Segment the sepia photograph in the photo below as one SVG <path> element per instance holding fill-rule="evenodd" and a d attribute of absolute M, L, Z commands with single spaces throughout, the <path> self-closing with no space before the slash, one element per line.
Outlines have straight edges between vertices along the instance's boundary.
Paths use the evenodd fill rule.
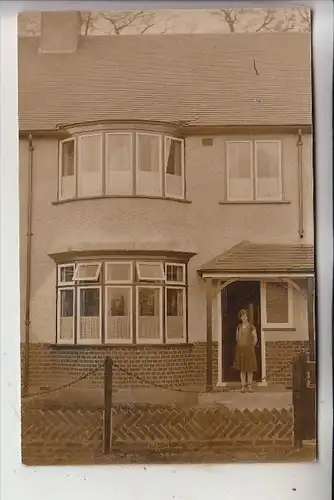
<path fill-rule="evenodd" d="M 312 14 L 308 8 L 254 9 L 233 8 L 227 9 L 68 11 L 22 12 L 18 18 L 20 281 L 22 463 L 29 466 L 50 465 L 311 462 L 317 460 L 317 285 L 314 212 L 315 202 L 313 103 Z"/>

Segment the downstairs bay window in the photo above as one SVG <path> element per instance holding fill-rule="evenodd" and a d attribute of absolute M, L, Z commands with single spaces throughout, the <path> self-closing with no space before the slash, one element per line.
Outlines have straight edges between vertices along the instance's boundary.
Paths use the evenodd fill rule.
<path fill-rule="evenodd" d="M 57 305 L 57 344 L 153 344 L 187 342 L 186 321 L 186 264 L 153 260 L 116 260 L 97 261 L 62 264 L 58 266 Z"/>

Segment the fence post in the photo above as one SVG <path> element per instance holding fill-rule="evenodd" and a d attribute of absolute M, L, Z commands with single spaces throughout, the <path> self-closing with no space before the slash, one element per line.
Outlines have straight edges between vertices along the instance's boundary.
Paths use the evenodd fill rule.
<path fill-rule="evenodd" d="M 296 448 L 302 448 L 303 444 L 304 430 L 303 419 L 304 404 L 306 384 L 306 365 L 307 361 L 306 354 L 303 352 L 294 358 L 293 363 L 293 398 L 294 420 L 294 443 Z"/>
<path fill-rule="evenodd" d="M 107 356 L 105 360 L 104 371 L 104 408 L 103 431 L 103 452 L 106 454 L 110 453 L 111 449 L 112 441 L 112 379 L 113 363 L 111 357 Z"/>

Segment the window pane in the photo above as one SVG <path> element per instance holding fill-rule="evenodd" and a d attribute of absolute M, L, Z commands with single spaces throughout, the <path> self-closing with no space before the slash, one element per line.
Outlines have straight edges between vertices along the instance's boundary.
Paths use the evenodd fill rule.
<path fill-rule="evenodd" d="M 71 140 L 61 143 L 61 167 L 60 190 L 60 198 L 63 199 L 75 196 L 75 141 Z"/>
<path fill-rule="evenodd" d="M 137 194 L 156 196 L 160 196 L 162 192 L 161 179 L 161 168 L 160 170 L 161 161 L 160 136 L 138 134 L 137 139 L 138 158 L 137 175 Z"/>
<path fill-rule="evenodd" d="M 143 340 L 152 340 L 161 338 L 161 290 L 157 288 L 140 288 L 138 291 L 138 312 L 137 310 L 138 318 L 138 339 Z"/>
<path fill-rule="evenodd" d="M 90 264 L 86 263 L 84 264 L 78 264 L 76 270 L 75 274 L 74 279 L 79 280 L 95 280 L 99 278 L 99 272 L 100 264 L 98 263 L 94 263 Z"/>
<path fill-rule="evenodd" d="M 100 290 L 96 288 L 89 288 L 85 289 L 79 289 L 79 328 L 78 336 L 80 340 L 85 340 L 87 341 L 100 339 Z"/>
<path fill-rule="evenodd" d="M 107 194 L 132 194 L 132 143 L 130 134 L 107 134 L 106 138 L 107 142 L 106 174 L 107 176 Z"/>
<path fill-rule="evenodd" d="M 167 336 L 168 340 L 177 339 L 182 339 L 184 336 L 184 291 L 183 289 L 167 288 L 166 291 L 166 320 Z"/>
<path fill-rule="evenodd" d="M 154 262 L 150 263 L 137 263 L 137 268 L 138 278 L 141 280 L 158 280 L 160 281 L 165 279 L 162 263 L 158 262 Z"/>
<path fill-rule="evenodd" d="M 253 199 L 252 165 L 252 157 L 251 159 L 252 152 L 251 143 L 242 142 L 227 143 L 228 180 L 228 195 L 229 199 Z"/>
<path fill-rule="evenodd" d="M 178 283 L 184 283 L 184 268 L 182 265 L 172 264 L 167 264 L 166 267 L 166 274 L 167 274 L 166 278 L 167 282 Z"/>
<path fill-rule="evenodd" d="M 131 288 L 113 287 L 106 287 L 106 341 L 118 340 L 122 341 L 131 339 L 131 323 L 132 319 L 131 308 Z"/>
<path fill-rule="evenodd" d="M 68 283 L 73 281 L 74 273 L 74 265 L 70 265 L 68 266 L 64 266 L 60 267 L 59 272 L 59 282 L 62 283 Z"/>
<path fill-rule="evenodd" d="M 122 263 L 112 262 L 114 263 L 108 262 L 110 263 L 106 263 L 106 281 L 111 282 L 121 282 L 128 281 L 126 282 L 132 281 L 131 273 L 131 269 L 132 263 Z"/>
<path fill-rule="evenodd" d="M 78 188 L 78 196 L 87 196 L 102 195 L 102 135 L 93 135 L 91 136 L 84 136 L 80 137 L 79 146 L 80 150 L 79 163 Z"/>
<path fill-rule="evenodd" d="M 166 193 L 168 196 L 183 197 L 183 186 L 182 163 L 182 141 L 176 140 L 170 138 L 166 138 L 165 147 L 166 147 L 165 156 L 166 187 Z"/>
<path fill-rule="evenodd" d="M 288 291 L 288 284 L 275 282 L 266 283 L 266 296 L 267 318 L 267 323 L 280 324 L 280 323 L 285 324 L 289 323 Z"/>
<path fill-rule="evenodd" d="M 280 144 L 276 142 L 257 142 L 256 146 L 257 190 L 257 196 L 260 198 L 279 198 L 281 195 L 281 186 L 280 163 Z"/>
<path fill-rule="evenodd" d="M 74 334 L 74 289 L 66 289 L 64 290 L 59 290 L 58 301 L 59 299 L 59 316 L 58 333 L 58 337 L 60 341 L 67 341 L 72 342 Z"/>

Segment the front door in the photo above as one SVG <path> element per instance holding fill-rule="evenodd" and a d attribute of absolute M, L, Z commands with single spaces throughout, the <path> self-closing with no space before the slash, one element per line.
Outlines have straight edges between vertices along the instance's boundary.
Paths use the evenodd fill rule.
<path fill-rule="evenodd" d="M 236 330 L 238 319 L 238 313 L 242 308 L 248 311 L 250 323 L 256 328 L 258 339 L 258 344 L 256 347 L 256 354 L 258 367 L 258 371 L 254 375 L 254 380 L 260 381 L 262 372 L 261 365 L 261 325 L 260 302 L 260 282 L 256 281 L 238 281 L 230 284 L 223 290 L 221 295 L 222 305 L 221 309 L 222 313 L 222 347 L 221 351 L 222 359 L 222 381 L 227 382 L 234 382 L 240 380 L 240 373 L 233 368 L 236 345 Z"/>

